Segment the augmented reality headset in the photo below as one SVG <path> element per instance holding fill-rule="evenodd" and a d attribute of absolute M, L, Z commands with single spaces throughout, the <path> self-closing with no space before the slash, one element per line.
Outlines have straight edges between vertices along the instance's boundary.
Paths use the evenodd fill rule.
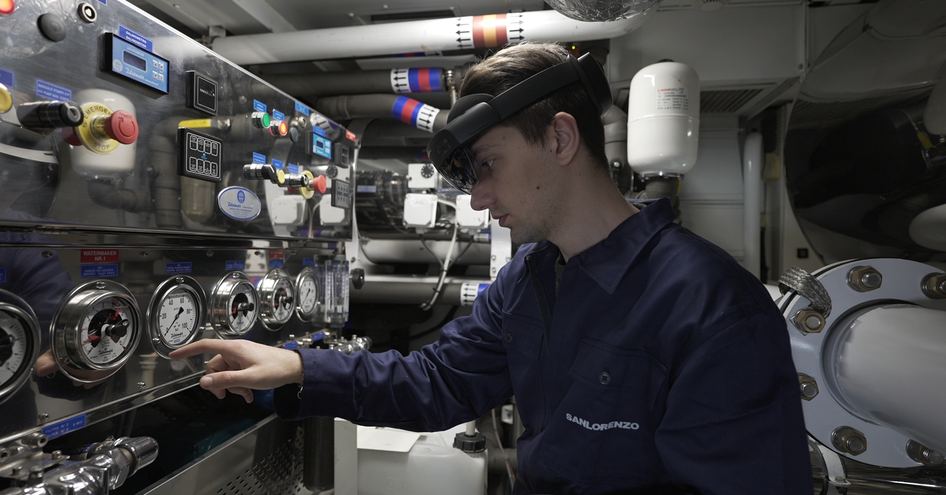
<path fill-rule="evenodd" d="M 428 155 L 439 172 L 448 182 L 461 191 L 469 194 L 477 180 L 473 154 L 470 147 L 476 139 L 492 127 L 542 99 L 569 85 L 580 81 L 590 99 L 601 114 L 611 106 L 610 88 L 602 68 L 588 53 L 576 59 L 570 55 L 566 61 L 542 70 L 494 97 L 488 94 L 471 94 L 458 99 L 449 113 L 446 126 L 434 135 L 428 147 Z"/>

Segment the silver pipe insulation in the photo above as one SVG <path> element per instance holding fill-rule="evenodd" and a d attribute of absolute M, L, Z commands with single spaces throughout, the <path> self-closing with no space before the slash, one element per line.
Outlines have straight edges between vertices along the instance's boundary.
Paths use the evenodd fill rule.
<path fill-rule="evenodd" d="M 762 205 L 761 199 L 762 185 L 762 169 L 764 165 L 764 156 L 762 136 L 757 131 L 747 135 L 743 148 L 743 171 L 744 217 L 743 256 L 742 265 L 756 277 L 760 277 L 761 269 L 761 244 L 760 240 Z"/>
<path fill-rule="evenodd" d="M 432 133 L 437 131 L 444 127 L 446 123 L 447 113 L 417 100 L 403 96 L 388 94 L 369 94 L 367 95 L 340 96 L 320 98 L 316 104 L 316 110 L 335 120 L 347 120 L 359 118 L 386 118 L 398 120 L 404 123 Z"/>
<path fill-rule="evenodd" d="M 629 32 L 642 24 L 646 14 L 638 14 L 622 20 L 605 22 L 584 22 L 571 19 L 553 10 L 515 13 L 460 17 L 275 33 L 220 37 L 213 41 L 212 49 L 224 57 L 239 65 L 360 57 L 416 52 L 466 50 L 503 47 L 507 44 L 527 41 L 564 42 L 615 38 Z"/>
<path fill-rule="evenodd" d="M 331 72 L 297 75 L 266 75 L 266 81 L 282 90 L 299 97 L 311 97 L 354 94 L 389 93 L 402 94 L 415 93 L 442 92 L 448 90 L 448 69 L 432 68 L 422 68 L 375 70 L 356 72 Z M 452 80 L 460 83 L 466 69 L 459 67 L 452 69 Z"/>
<path fill-rule="evenodd" d="M 867 421 L 887 425 L 939 452 L 946 452 L 946 429 L 943 425 L 943 413 L 946 409 L 946 394 L 940 393 L 946 376 L 946 312 L 905 304 L 887 304 L 856 311 L 838 326 L 830 348 L 826 349 L 826 369 L 834 371 L 836 391 L 840 399 L 850 410 Z"/>

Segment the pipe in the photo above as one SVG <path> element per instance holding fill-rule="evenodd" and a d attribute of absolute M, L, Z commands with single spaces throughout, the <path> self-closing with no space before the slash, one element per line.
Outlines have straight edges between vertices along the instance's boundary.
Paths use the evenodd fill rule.
<path fill-rule="evenodd" d="M 617 106 L 613 104 L 601 117 L 604 128 L 605 154 L 608 161 L 609 170 L 616 183 L 623 194 L 627 193 L 631 187 L 631 172 L 627 157 L 627 139 L 628 133 L 626 113 Z"/>
<path fill-rule="evenodd" d="M 349 291 L 352 303 L 365 303 L 420 304 L 429 300 L 438 282 L 439 276 L 372 275 L 367 273 L 363 288 Z M 474 286 L 490 282 L 486 279 L 449 277 L 445 279 L 441 293 L 440 302 L 444 304 L 455 305 L 461 305 L 463 296 L 462 289 L 465 282 Z"/>
<path fill-rule="evenodd" d="M 761 264 L 760 242 L 761 222 L 761 211 L 762 169 L 764 164 L 763 145 L 761 133 L 753 132 L 747 136 L 743 148 L 743 183 L 744 205 L 743 210 L 744 216 L 743 257 L 742 264 L 744 268 L 752 273 L 756 278 L 760 278 Z"/>
<path fill-rule="evenodd" d="M 415 52 L 465 50 L 503 47 L 507 44 L 528 41 L 582 41 L 613 38 L 626 34 L 642 24 L 645 14 L 638 14 L 624 20 L 605 22 L 584 22 L 571 19 L 557 12 L 549 10 L 516 13 L 461 17 L 286 32 L 222 37 L 216 38 L 212 44 L 212 49 L 229 60 L 240 65 L 374 56 Z"/>
<path fill-rule="evenodd" d="M 447 113 L 414 99 L 403 96 L 384 94 L 327 97 L 319 99 L 316 106 L 317 110 L 335 120 L 347 120 L 359 118 L 392 118 L 426 131 L 432 133 L 436 132 L 446 125 Z"/>
<path fill-rule="evenodd" d="M 375 70 L 360 72 L 330 72 L 315 74 L 291 75 L 277 75 L 267 76 L 267 82 L 290 94 L 300 97 L 332 95 L 382 93 L 408 94 L 413 93 L 442 92 L 446 90 L 445 70 L 439 68 L 412 68 L 408 69 Z"/>
<path fill-rule="evenodd" d="M 869 421 L 888 426 L 939 452 L 946 452 L 946 430 L 942 418 L 942 411 L 946 410 L 946 395 L 937 392 L 946 380 L 946 368 L 942 365 L 946 358 L 946 311 L 936 310 L 905 304 L 887 304 L 860 310 L 841 322 L 826 355 L 826 370 L 833 370 L 837 395 L 849 410 Z"/>

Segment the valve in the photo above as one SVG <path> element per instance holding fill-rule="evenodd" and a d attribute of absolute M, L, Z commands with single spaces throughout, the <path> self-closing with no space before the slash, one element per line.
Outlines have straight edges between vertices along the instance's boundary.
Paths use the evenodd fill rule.
<path fill-rule="evenodd" d="M 287 178 L 285 172 L 280 169 L 276 169 L 270 164 L 257 164 L 245 164 L 243 168 L 243 175 L 245 179 L 268 180 L 281 187 L 285 187 Z"/>

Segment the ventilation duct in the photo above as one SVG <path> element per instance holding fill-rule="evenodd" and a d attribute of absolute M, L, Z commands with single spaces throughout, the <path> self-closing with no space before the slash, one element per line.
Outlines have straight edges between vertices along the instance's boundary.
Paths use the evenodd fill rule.
<path fill-rule="evenodd" d="M 642 13 L 659 3 L 659 0 L 546 0 L 549 6 L 564 15 L 572 19 L 588 22 L 595 22 L 614 21 L 631 17 Z"/>
<path fill-rule="evenodd" d="M 642 24 L 644 13 L 639 13 L 618 21 L 602 22 L 584 22 L 571 19 L 555 11 L 534 11 L 530 12 L 474 16 L 286 32 L 224 37 L 217 38 L 212 45 L 213 50 L 238 65 L 362 57 L 417 52 L 463 50 L 503 47 L 508 44 L 529 41 L 546 42 L 579 41 L 614 38 L 629 32 Z"/>

